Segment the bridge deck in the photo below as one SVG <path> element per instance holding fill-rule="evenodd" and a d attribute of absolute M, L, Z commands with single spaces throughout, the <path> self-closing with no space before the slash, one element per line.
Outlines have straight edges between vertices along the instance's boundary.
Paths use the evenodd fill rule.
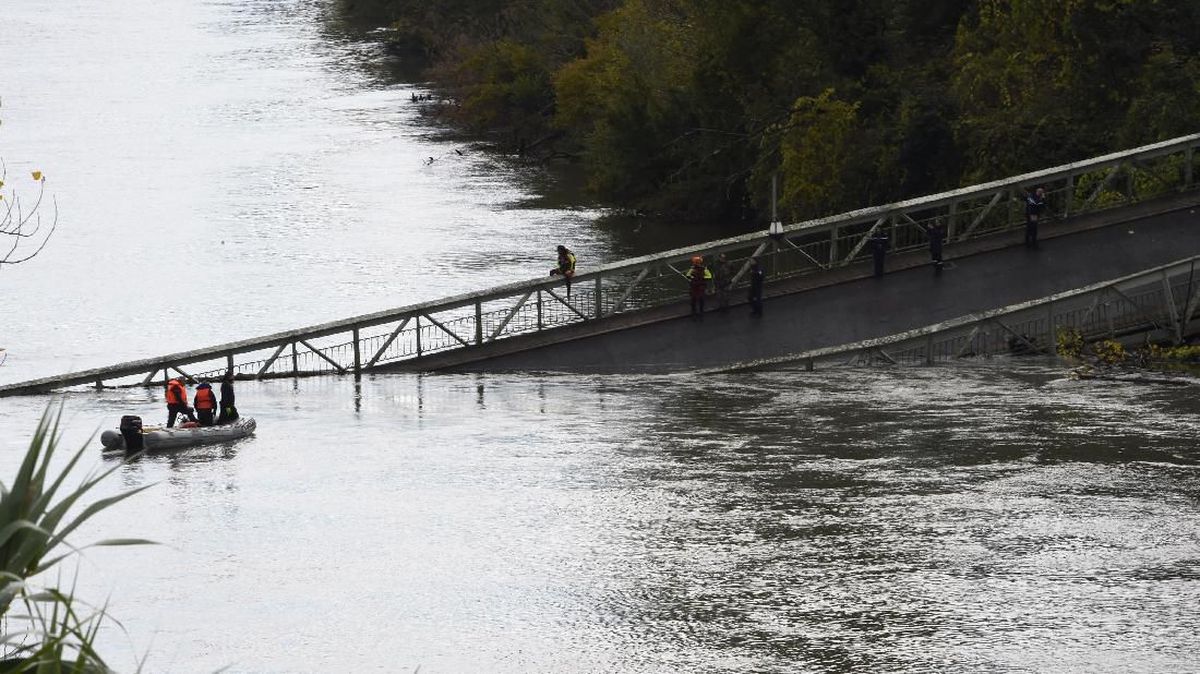
<path fill-rule="evenodd" d="M 1200 190 L 1196 178 L 1198 133 L 1108 155 L 943 193 L 787 225 L 778 236 L 759 232 L 579 270 L 570 296 L 561 278 L 528 279 L 480 291 L 215 346 L 0 386 L 0 396 L 36 393 L 76 385 L 154 385 L 177 373 L 191 379 L 220 376 L 231 371 L 241 378 L 285 377 L 395 369 L 667 370 L 777 354 L 782 351 L 871 337 L 930 321 L 1114 277 L 1185 257 L 1198 251 L 1196 229 L 1181 212 L 1150 221 L 1138 218 L 1196 203 Z M 755 324 L 716 314 L 699 326 L 675 320 L 688 290 L 683 275 L 692 256 L 726 254 L 744 271 L 751 256 L 763 260 L 774 299 L 768 318 Z M 1061 236 L 1035 255 L 1004 249 L 1019 242 L 1025 192 L 1034 185 L 1046 188 L 1048 214 L 1063 222 L 1048 228 Z M 931 226 L 945 232 L 948 255 L 961 257 L 935 284 L 926 271 L 904 270 L 923 260 Z M 869 239 L 886 232 L 896 254 L 886 281 L 875 284 L 861 282 Z M 1122 236 L 1120 223 L 1137 219 L 1144 235 Z"/>
<path fill-rule="evenodd" d="M 741 362 L 776 359 L 789 354 L 885 337 L 970 314 L 1016 304 L 1129 275 L 1200 253 L 1200 213 L 1187 205 L 1181 209 L 1095 229 L 1082 229 L 1074 223 L 1043 239 L 1037 251 L 1020 246 L 1020 233 L 994 243 L 1005 248 L 950 258 L 951 264 L 940 276 L 933 275 L 926 258 L 915 252 L 896 262 L 911 267 L 887 274 L 881 279 L 865 277 L 866 269 L 844 270 L 845 282 L 813 287 L 819 279 L 805 279 L 777 289 L 767 301 L 763 319 L 751 318 L 745 306 L 734 306 L 727 312 L 708 312 L 700 322 L 687 315 L 688 307 L 674 307 L 674 317 L 663 316 L 626 329 L 573 339 L 453 367 L 465 371 L 532 370 L 586 372 L 662 372 L 687 369 L 719 368 Z"/>

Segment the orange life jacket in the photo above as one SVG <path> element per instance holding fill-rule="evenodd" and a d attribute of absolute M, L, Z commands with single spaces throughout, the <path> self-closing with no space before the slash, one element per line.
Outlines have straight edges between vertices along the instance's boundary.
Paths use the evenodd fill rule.
<path fill-rule="evenodd" d="M 168 382 L 166 393 L 166 401 L 168 405 L 173 405 L 177 404 L 182 405 L 187 405 L 186 390 L 182 383 L 177 380 L 172 380 Z"/>
<path fill-rule="evenodd" d="M 200 388 L 196 390 L 194 398 L 194 407 L 198 410 L 215 410 L 217 406 L 217 399 L 211 388 Z"/>

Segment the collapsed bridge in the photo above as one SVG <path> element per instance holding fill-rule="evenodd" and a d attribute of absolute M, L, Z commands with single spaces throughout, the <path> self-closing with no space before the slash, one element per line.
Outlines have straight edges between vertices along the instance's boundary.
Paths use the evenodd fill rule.
<path fill-rule="evenodd" d="M 781 234 L 754 233 L 608 264 L 576 275 L 569 296 L 561 279 L 537 279 L 216 346 L 0 386 L 0 397 L 45 392 L 70 386 L 157 386 L 172 377 L 217 378 L 229 370 L 244 379 L 397 371 L 487 371 L 656 372 L 749 367 L 785 362 L 820 363 L 862 359 L 931 361 L 995 351 L 1014 341 L 1031 350 L 1048 350 L 1058 327 L 1072 327 L 1087 335 L 1135 335 L 1179 341 L 1196 332 L 1200 243 L 1200 194 L 1195 179 L 1195 155 L 1200 133 L 1172 140 L 940 194 L 788 225 Z M 721 253 L 744 269 L 749 257 L 759 257 L 767 271 L 766 317 L 755 321 L 738 305 L 695 322 L 688 317 L 686 269 L 691 256 Z M 1037 251 L 1021 246 L 1025 191 L 1045 187 L 1049 221 L 1041 226 L 1043 242 Z M 928 265 L 926 228 L 932 224 L 945 230 L 947 271 L 935 277 Z M 868 240 L 883 229 L 892 243 L 883 279 L 870 278 Z M 735 287 L 746 286 L 740 272 Z"/>

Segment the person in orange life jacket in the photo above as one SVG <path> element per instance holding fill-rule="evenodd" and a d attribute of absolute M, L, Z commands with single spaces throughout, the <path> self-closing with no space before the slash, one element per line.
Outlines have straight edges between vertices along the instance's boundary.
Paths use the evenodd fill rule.
<path fill-rule="evenodd" d="M 168 413 L 167 428 L 173 427 L 178 414 L 184 414 L 189 421 L 196 421 L 196 419 L 187 403 L 187 392 L 184 383 L 178 378 L 174 378 L 168 381 L 166 392 L 166 398 Z"/>
<path fill-rule="evenodd" d="M 212 426 L 214 423 L 214 415 L 217 410 L 217 398 L 211 386 L 208 382 L 203 382 L 199 384 L 195 393 L 193 405 L 199 418 L 199 423 L 203 426 Z"/>
<path fill-rule="evenodd" d="M 558 258 L 556 267 L 549 272 L 551 276 L 562 275 L 566 281 L 567 297 L 570 298 L 571 290 L 571 280 L 575 274 L 576 258 L 572 252 L 563 245 L 557 245 L 557 252 Z"/>
<path fill-rule="evenodd" d="M 709 282 L 713 280 L 713 274 L 704 264 L 703 256 L 694 256 L 692 260 L 692 267 L 685 276 L 689 279 L 689 287 L 691 302 L 691 315 L 702 317 L 704 310 L 704 304 Z"/>

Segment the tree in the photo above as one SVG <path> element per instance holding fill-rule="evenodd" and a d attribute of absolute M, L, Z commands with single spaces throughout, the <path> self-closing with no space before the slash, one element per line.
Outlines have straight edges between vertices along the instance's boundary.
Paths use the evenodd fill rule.
<path fill-rule="evenodd" d="M 40 170 L 32 170 L 31 175 L 37 190 L 32 206 L 26 208 L 18 191 L 8 185 L 7 167 L 0 157 L 0 267 L 18 264 L 30 260 L 44 248 L 57 226 L 57 205 L 52 198 L 51 203 L 53 212 L 48 219 L 48 226 L 41 220 L 46 178 Z"/>
<path fill-rule="evenodd" d="M 74 488 L 68 478 L 81 460 L 87 447 L 79 449 L 60 470 L 54 457 L 60 438 L 61 407 L 56 414 L 46 410 L 13 481 L 0 484 L 0 642 L 0 672 L 108 672 L 109 668 L 94 647 L 99 625 L 108 617 L 103 607 L 93 608 L 76 597 L 72 589 L 40 585 L 39 578 L 64 560 L 84 549 L 67 542 L 67 537 L 98 513 L 151 486 L 147 485 L 84 505 L 84 499 L 92 489 L 124 464 L 90 475 Z M 151 542 L 139 539 L 107 539 L 84 547 L 139 545 Z M 17 615 L 9 610 L 17 605 L 22 610 Z"/>

